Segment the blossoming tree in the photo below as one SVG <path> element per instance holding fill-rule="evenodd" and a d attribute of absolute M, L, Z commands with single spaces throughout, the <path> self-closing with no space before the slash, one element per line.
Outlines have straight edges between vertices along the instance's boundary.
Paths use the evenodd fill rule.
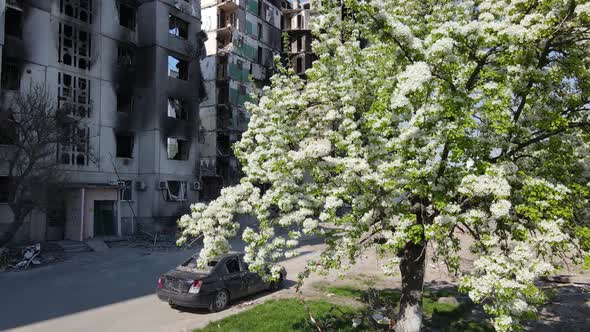
<path fill-rule="evenodd" d="M 179 243 L 203 234 L 204 242 L 199 263 L 230 249 L 228 239 L 240 235 L 235 215 L 250 214 L 258 219 L 257 229 L 246 228 L 241 235 L 247 243 L 245 260 L 257 271 L 263 271 L 282 258 L 292 256 L 302 234 L 314 234 L 325 239 L 326 247 L 318 260 L 310 262 L 308 271 L 347 270 L 367 248 L 376 246 L 384 259 L 384 273 L 401 272 L 402 294 L 396 331 L 419 331 L 422 319 L 422 296 L 427 244 L 432 246 L 430 259 L 440 260 L 461 277 L 461 288 L 477 303 L 482 303 L 497 331 L 517 329 L 519 319 L 530 318 L 545 297 L 533 280 L 587 249 L 584 222 L 588 214 L 590 143 L 590 4 L 586 1 L 560 0 L 403 1 L 364 0 L 344 1 L 344 11 L 336 0 L 317 3 L 313 48 L 318 57 L 304 81 L 285 68 L 275 75 L 257 105 L 248 105 L 251 117 L 248 130 L 234 148 L 246 174 L 239 185 L 223 189 L 221 196 L 207 205 L 197 204 L 178 222 L 183 231 Z M 469 271 L 459 264 L 460 234 L 474 238 L 469 250 L 478 257 Z"/>

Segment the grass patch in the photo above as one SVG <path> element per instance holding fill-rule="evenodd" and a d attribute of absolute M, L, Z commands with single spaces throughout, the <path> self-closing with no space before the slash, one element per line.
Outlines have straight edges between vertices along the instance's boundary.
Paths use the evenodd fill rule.
<path fill-rule="evenodd" d="M 590 270 L 590 255 L 588 255 L 584 257 L 583 266 L 582 265 L 584 271 L 585 270 Z"/>
<path fill-rule="evenodd" d="M 447 331 L 463 331 L 482 332 L 493 331 L 493 328 L 486 322 L 468 320 L 464 319 L 470 306 L 462 304 L 438 302 L 439 298 L 444 297 L 448 297 L 457 295 L 456 291 L 448 289 L 436 291 L 425 290 L 422 305 L 425 317 L 425 324 L 433 328 L 440 329 Z M 333 286 L 323 283 L 319 283 L 314 286 L 322 291 L 343 297 L 352 298 L 367 303 L 373 303 L 372 307 L 383 307 L 396 308 L 399 304 L 401 296 L 400 291 L 392 289 L 372 290 L 365 290 L 351 286 Z M 379 303 L 374 303 L 376 298 Z"/>
<path fill-rule="evenodd" d="M 204 328 L 193 330 L 196 332 L 205 332 L 222 331 L 227 332 L 250 331 L 317 331 L 311 323 L 308 315 L 303 305 L 296 299 L 269 300 L 268 301 L 251 309 L 215 322 L 212 322 Z M 335 305 L 326 301 L 305 301 L 315 318 L 319 321 L 324 330 L 329 331 L 360 331 L 357 329 L 353 329 L 351 321 L 354 317 L 358 316 L 356 310 L 347 306 Z"/>

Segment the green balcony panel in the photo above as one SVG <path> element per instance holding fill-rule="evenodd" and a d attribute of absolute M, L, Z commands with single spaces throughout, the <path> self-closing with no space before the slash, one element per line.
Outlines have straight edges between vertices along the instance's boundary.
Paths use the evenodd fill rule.
<path fill-rule="evenodd" d="M 247 10 L 252 13 L 254 14 L 258 14 L 258 0 L 247 0 Z"/>

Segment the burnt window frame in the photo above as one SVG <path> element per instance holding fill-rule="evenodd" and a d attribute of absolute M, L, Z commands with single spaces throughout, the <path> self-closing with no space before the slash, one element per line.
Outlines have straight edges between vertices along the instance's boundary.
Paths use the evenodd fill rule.
<path fill-rule="evenodd" d="M 58 27 L 58 62 L 64 65 L 89 71 L 92 63 L 92 33 L 88 30 L 79 28 L 78 25 L 67 22 L 59 22 Z"/>
<path fill-rule="evenodd" d="M 20 10 L 7 6 L 5 10 L 5 18 L 4 27 L 5 35 L 8 36 L 20 39 L 22 39 L 23 31 L 23 14 L 22 10 Z M 10 24 L 9 19 L 9 13 L 13 13 L 18 15 L 18 24 Z"/>
<path fill-rule="evenodd" d="M 63 128 L 68 132 L 63 135 L 65 141 L 60 142 L 57 154 L 58 162 L 63 165 L 68 165 L 77 167 L 80 166 L 88 166 L 90 161 L 90 128 L 88 127 L 69 126 Z M 71 138 L 74 136 L 79 136 L 75 139 Z M 67 157 L 67 160 L 64 158 Z"/>
<path fill-rule="evenodd" d="M 117 8 L 118 10 L 118 16 L 119 26 L 121 26 L 127 29 L 134 31 L 136 31 L 137 21 L 137 8 L 131 5 L 126 3 L 118 2 Z M 131 14 L 130 18 L 124 21 L 127 23 L 131 25 L 132 26 L 129 26 L 125 24 L 122 23 L 124 23 L 122 19 L 123 12 L 123 8 L 126 8 L 126 10 L 130 10 Z"/>
<path fill-rule="evenodd" d="M 126 114 L 132 113 L 134 110 L 134 97 L 132 93 L 131 92 L 127 93 L 123 93 L 128 91 L 121 91 L 117 90 L 116 93 L 116 107 L 117 113 Z M 128 102 L 124 104 L 120 102 L 123 100 L 129 101 Z M 121 97 L 126 95 L 126 98 Z"/>
<path fill-rule="evenodd" d="M 168 76 L 177 79 L 185 81 L 189 81 L 189 62 L 186 60 L 180 57 L 170 54 L 168 54 L 167 62 Z M 177 67 L 178 71 L 173 71 L 176 72 L 176 76 L 172 75 L 171 74 L 172 70 L 171 69 L 171 64 L 170 60 L 171 58 L 177 61 Z M 182 71 L 179 65 L 181 64 L 185 64 L 185 67 Z"/>
<path fill-rule="evenodd" d="M 166 183 L 165 198 L 164 196 L 165 201 L 172 202 L 180 202 L 187 201 L 188 199 L 188 182 L 186 181 L 174 180 L 167 180 Z M 178 183 L 178 194 L 180 195 L 173 195 L 171 191 L 171 184 L 174 183 Z M 178 198 L 173 198 L 173 196 L 177 197 Z"/>
<path fill-rule="evenodd" d="M 190 158 L 190 141 L 186 139 L 175 137 L 167 137 L 166 142 L 166 148 L 167 156 L 168 160 L 184 161 L 188 161 Z M 172 158 L 169 150 L 171 145 L 170 140 L 176 140 L 177 150 L 176 154 Z"/>
<path fill-rule="evenodd" d="M 131 132 L 115 132 L 115 154 L 116 158 L 127 159 L 133 159 L 133 155 L 135 144 L 135 133 Z M 123 142 L 122 138 L 129 139 L 129 141 Z M 124 145 L 131 145 L 123 148 L 123 143 L 127 143 Z M 129 153 L 122 153 L 127 152 Z"/>
<path fill-rule="evenodd" d="M 121 180 L 120 182 L 121 186 L 119 189 L 119 200 L 122 201 L 133 201 L 133 181 L 131 180 Z"/>
<path fill-rule="evenodd" d="M 190 23 L 184 20 L 173 14 L 168 14 L 169 21 L 168 30 L 168 34 L 183 40 L 188 40 Z M 184 34 L 182 28 L 182 24 L 184 24 Z"/>
<path fill-rule="evenodd" d="M 60 0 L 59 3 L 60 13 L 68 17 L 78 20 L 87 24 L 92 24 L 92 20 L 93 0 Z M 72 11 L 70 15 L 67 10 L 68 5 L 72 5 Z M 84 19 L 84 15 L 86 15 L 86 19 Z"/>
<path fill-rule="evenodd" d="M 167 114 L 168 118 L 170 118 L 178 120 L 189 120 L 189 106 L 186 100 L 182 99 L 183 98 L 173 97 L 169 96 L 167 99 Z M 176 116 L 171 116 L 171 109 L 174 109 L 174 112 Z M 179 112 L 176 106 L 177 106 L 181 107 L 180 116 L 178 116 Z M 171 103 L 174 101 L 178 101 L 178 103 Z"/>
<path fill-rule="evenodd" d="M 2 61 L 1 73 L 0 82 L 0 87 L 2 90 L 15 91 L 20 91 L 21 86 L 22 70 L 22 66 L 21 62 L 15 59 L 9 58 L 3 58 Z M 16 76 L 12 77 L 15 81 L 9 81 L 8 73 L 12 73 Z M 11 65 L 12 71 L 8 70 Z M 12 82 L 14 84 L 7 84 L 8 82 Z"/>
<path fill-rule="evenodd" d="M 68 110 L 72 116 L 80 118 L 90 118 L 92 115 L 92 108 L 91 91 L 92 81 L 90 78 L 77 75 L 67 72 L 60 72 L 58 74 L 58 108 Z"/>
<path fill-rule="evenodd" d="M 123 44 L 117 45 L 117 52 L 116 63 L 118 67 L 122 68 L 133 69 L 135 66 L 136 55 L 133 47 Z"/>
<path fill-rule="evenodd" d="M 264 34 L 263 31 L 263 27 L 262 23 L 258 22 L 257 23 L 257 37 L 259 41 L 262 41 L 263 39 Z"/>

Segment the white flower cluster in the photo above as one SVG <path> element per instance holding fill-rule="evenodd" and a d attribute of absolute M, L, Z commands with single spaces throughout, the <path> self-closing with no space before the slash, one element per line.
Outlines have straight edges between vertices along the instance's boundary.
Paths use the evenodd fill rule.
<path fill-rule="evenodd" d="M 409 102 L 408 94 L 419 90 L 423 88 L 424 84 L 428 82 L 432 77 L 432 75 L 429 66 L 424 62 L 417 62 L 408 66 L 407 66 L 404 72 L 399 75 L 399 82 L 397 88 L 391 97 L 391 107 L 396 108 L 406 106 Z"/>
<path fill-rule="evenodd" d="M 538 303 L 544 299 L 544 294 L 535 286 L 534 281 L 536 277 L 552 272 L 554 268 L 549 264 L 538 258 L 534 257 L 534 250 L 526 244 L 519 243 L 512 249 L 508 255 L 503 255 L 498 252 L 492 252 L 487 255 L 483 255 L 474 262 L 475 271 L 461 280 L 461 287 L 468 290 L 469 297 L 476 303 L 484 303 L 484 309 L 495 317 L 492 321 L 497 331 L 511 331 L 519 318 L 537 311 L 536 307 L 529 303 Z M 490 241 L 491 246 L 494 241 Z M 495 300 L 490 302 L 490 298 Z"/>
<path fill-rule="evenodd" d="M 502 176 L 494 174 L 486 174 L 478 176 L 471 174 L 464 177 L 462 180 L 458 191 L 464 195 L 478 197 L 484 197 L 490 195 L 499 198 L 504 198 L 509 196 L 511 191 L 511 187 L 507 180 Z"/>
<path fill-rule="evenodd" d="M 252 268 L 264 274 L 268 267 L 276 275 L 278 259 L 296 256 L 302 235 L 324 237 L 328 246 L 317 261 L 310 262 L 309 271 L 347 270 L 374 243 L 372 236 L 383 235 L 385 243 L 377 245 L 385 273 L 396 273 L 400 254 L 408 243 L 433 244 L 435 255 L 461 276 L 459 229 L 473 237 L 472 253 L 480 256 L 474 273 L 466 276 L 463 284 L 474 300 L 484 302 L 497 330 L 506 330 L 517 324 L 521 316 L 533 311 L 540 298 L 532 280 L 553 268 L 537 258 L 536 254 L 551 255 L 570 248 L 573 210 L 586 189 L 578 185 L 590 182 L 590 149 L 587 138 L 576 127 L 527 147 L 520 146 L 550 126 L 558 128 L 572 119 L 562 117 L 580 100 L 583 80 L 588 74 L 590 59 L 584 43 L 563 53 L 551 52 L 550 57 L 565 57 L 539 68 L 540 41 L 563 31 L 588 34 L 578 29 L 588 20 L 588 7 L 584 2 L 571 9 L 566 2 L 554 2 L 549 6 L 529 6 L 521 0 L 489 0 L 457 3 L 378 0 L 361 0 L 350 6 L 354 20 L 342 14 L 339 1 L 330 0 L 313 3 L 318 14 L 311 24 L 316 37 L 312 44 L 318 59 L 307 72 L 305 81 L 281 65 L 257 104 L 245 106 L 251 115 L 248 128 L 234 148 L 244 174 L 241 184 L 223 190 L 220 197 L 207 205 L 195 204 L 178 222 L 183 234 L 178 244 L 203 235 L 204 247 L 200 254 L 200 263 L 230 248 L 229 239 L 240 231 L 235 214 L 249 214 L 257 220 L 257 225 L 241 233 L 247 244 L 245 258 Z M 524 100 L 525 108 L 515 122 L 515 106 Z M 531 77 L 538 83 L 527 89 Z M 577 15 L 562 16 L 573 9 Z M 550 85 L 555 91 L 543 91 Z"/>

